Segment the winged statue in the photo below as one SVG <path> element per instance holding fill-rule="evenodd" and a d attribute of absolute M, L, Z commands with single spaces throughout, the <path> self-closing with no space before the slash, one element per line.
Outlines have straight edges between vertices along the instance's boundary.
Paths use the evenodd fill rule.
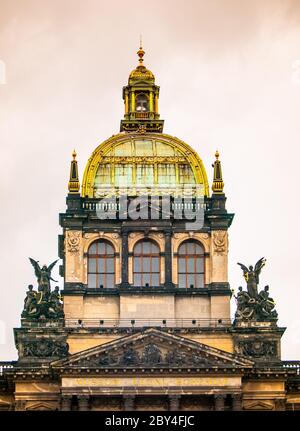
<path fill-rule="evenodd" d="M 51 276 L 51 272 L 56 263 L 57 263 L 58 259 L 56 260 L 48 266 L 45 264 L 41 267 L 40 268 L 39 262 L 31 258 L 29 258 L 29 259 L 31 263 L 34 268 L 36 277 L 37 277 L 38 283 L 38 290 L 45 293 L 50 293 L 50 282 L 51 280 L 55 282 L 56 282 Z"/>
<path fill-rule="evenodd" d="M 243 270 L 243 274 L 245 279 L 247 283 L 247 290 L 251 298 L 257 298 L 258 294 L 258 289 L 257 287 L 259 283 L 259 277 L 261 270 L 265 264 L 266 260 L 265 258 L 261 258 L 256 263 L 254 269 L 252 265 L 249 266 L 249 270 L 243 263 L 238 263 L 238 264 L 241 268 Z"/>

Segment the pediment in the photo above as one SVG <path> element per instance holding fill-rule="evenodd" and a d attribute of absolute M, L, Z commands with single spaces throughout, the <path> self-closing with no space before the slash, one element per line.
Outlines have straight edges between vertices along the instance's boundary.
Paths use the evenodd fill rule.
<path fill-rule="evenodd" d="M 25 409 L 28 411 L 30 410 L 35 411 L 35 410 L 42 411 L 52 411 L 54 407 L 46 403 L 41 403 L 37 402 L 39 403 L 35 403 L 31 404 L 28 408 Z"/>
<path fill-rule="evenodd" d="M 51 367 L 79 369 L 77 368 L 140 368 L 159 368 L 214 368 L 221 369 L 228 368 L 232 369 L 241 368 L 252 368 L 254 362 L 240 355 L 230 353 L 172 334 L 152 328 L 147 329 L 147 330 L 132 334 L 110 342 L 74 354 L 65 359 L 52 362 Z"/>
<path fill-rule="evenodd" d="M 255 401 L 248 403 L 245 404 L 245 406 L 246 410 L 273 410 L 274 407 L 272 403 L 259 400 L 260 401 Z"/>

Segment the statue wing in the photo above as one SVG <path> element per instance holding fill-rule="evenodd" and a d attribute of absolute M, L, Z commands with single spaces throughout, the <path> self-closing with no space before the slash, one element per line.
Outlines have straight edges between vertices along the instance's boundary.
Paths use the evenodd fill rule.
<path fill-rule="evenodd" d="M 40 277 L 41 269 L 38 263 L 38 261 L 33 260 L 35 259 L 30 258 L 29 259 L 31 263 L 34 268 L 36 277 L 39 279 Z"/>
<path fill-rule="evenodd" d="M 258 285 L 259 282 L 259 275 L 261 271 L 261 270 L 265 264 L 266 260 L 264 257 L 260 259 L 259 259 L 255 265 L 254 269 L 256 281 Z"/>
<path fill-rule="evenodd" d="M 244 277 L 246 278 L 249 271 L 249 270 L 245 265 L 241 263 L 237 263 L 241 268 L 243 271 Z"/>
<path fill-rule="evenodd" d="M 60 259 L 58 259 L 56 260 L 48 266 L 47 271 L 50 277 L 50 275 L 52 270 L 55 265 L 58 261 Z"/>

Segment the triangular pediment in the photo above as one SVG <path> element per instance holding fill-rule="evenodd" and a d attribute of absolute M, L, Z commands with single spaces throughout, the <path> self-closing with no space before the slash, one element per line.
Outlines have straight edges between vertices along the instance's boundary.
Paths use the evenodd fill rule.
<path fill-rule="evenodd" d="M 74 354 L 65 359 L 53 362 L 51 367 L 80 369 L 81 368 L 135 368 L 139 367 L 146 368 L 161 367 L 172 368 L 214 368 L 221 369 L 228 368 L 232 369 L 243 368 L 252 368 L 254 362 L 240 355 L 233 354 L 172 334 L 152 328 L 145 330 Z"/>
<path fill-rule="evenodd" d="M 259 400 L 260 401 L 255 401 L 251 403 L 247 403 L 246 406 L 246 410 L 273 410 L 274 407 L 272 403 Z"/>

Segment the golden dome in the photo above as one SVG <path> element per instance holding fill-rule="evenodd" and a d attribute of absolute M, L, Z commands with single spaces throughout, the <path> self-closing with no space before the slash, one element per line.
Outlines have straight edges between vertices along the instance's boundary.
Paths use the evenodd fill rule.
<path fill-rule="evenodd" d="M 191 188 L 193 195 L 197 194 L 209 196 L 209 187 L 206 172 L 202 161 L 196 152 L 189 146 L 177 138 L 161 133 L 150 133 L 144 134 L 136 132 L 134 133 L 121 133 L 110 138 L 98 146 L 92 154 L 86 166 L 82 184 L 82 196 L 92 198 L 108 197 L 123 194 L 139 195 L 147 193 L 158 195 L 165 195 L 181 196 L 184 190 Z"/>
<path fill-rule="evenodd" d="M 129 83 L 130 85 L 132 80 L 149 80 L 154 82 L 155 78 L 154 74 L 148 69 L 144 66 L 143 61 L 145 59 L 143 59 L 145 52 L 141 46 L 137 53 L 139 57 L 139 65 L 130 73 L 129 78 Z"/>
<path fill-rule="evenodd" d="M 129 78 L 129 84 L 131 84 L 131 80 L 155 80 L 155 77 L 153 73 L 143 65 L 139 65 L 130 73 Z"/>

